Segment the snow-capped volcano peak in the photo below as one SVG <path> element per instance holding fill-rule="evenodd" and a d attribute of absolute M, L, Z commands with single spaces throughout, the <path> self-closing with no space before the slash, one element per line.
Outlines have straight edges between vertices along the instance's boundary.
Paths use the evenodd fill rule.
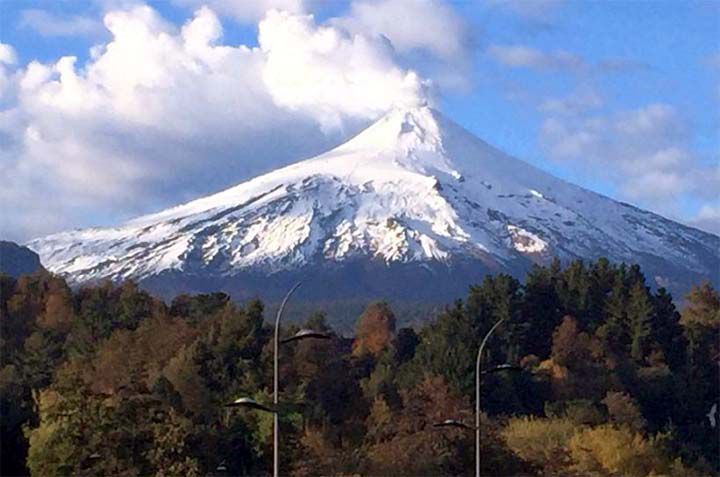
<path fill-rule="evenodd" d="M 395 108 L 368 128 L 344 144 L 329 152 L 318 157 L 319 160 L 340 161 L 339 166 L 349 166 L 356 169 L 359 165 L 365 168 L 373 167 L 385 170 L 392 168 L 428 175 L 439 174 L 448 174 L 457 178 L 460 174 L 444 152 L 444 133 L 441 128 L 442 116 L 436 111 L 426 106 L 411 108 Z"/>
<path fill-rule="evenodd" d="M 133 278 L 140 280 L 167 273 L 198 277 L 264 276 L 314 267 L 339 267 L 366 261 L 387 264 L 416 264 L 422 267 L 451 267 L 459 263 L 475 263 L 494 271 L 516 271 L 533 262 L 546 261 L 555 256 L 565 259 L 607 257 L 616 261 L 646 261 L 651 273 L 697 275 L 711 277 L 719 264 L 720 239 L 571 185 L 493 148 L 427 105 L 394 109 L 349 141 L 323 154 L 265 174 L 221 192 L 158 213 L 140 217 L 118 228 L 67 232 L 32 241 L 29 246 L 39 253 L 48 270 L 67 275 L 72 281 Z"/>
<path fill-rule="evenodd" d="M 408 154 L 417 151 L 442 152 L 442 134 L 438 118 L 440 114 L 427 106 L 411 108 L 395 108 L 365 130 L 335 150 L 339 152 L 360 151 L 378 151 L 404 153 Z"/>

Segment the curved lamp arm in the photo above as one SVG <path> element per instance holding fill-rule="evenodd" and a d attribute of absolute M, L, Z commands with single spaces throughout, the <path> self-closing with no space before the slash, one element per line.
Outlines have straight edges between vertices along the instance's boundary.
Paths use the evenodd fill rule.
<path fill-rule="evenodd" d="M 481 439 L 480 416 L 480 394 L 481 366 L 481 362 L 482 354 L 489 338 L 498 327 L 506 319 L 502 318 L 494 324 L 485 336 L 479 348 L 476 363 L 476 408 L 475 425 L 476 441 L 475 445 L 476 449 L 476 477 L 480 477 L 480 443 Z"/>

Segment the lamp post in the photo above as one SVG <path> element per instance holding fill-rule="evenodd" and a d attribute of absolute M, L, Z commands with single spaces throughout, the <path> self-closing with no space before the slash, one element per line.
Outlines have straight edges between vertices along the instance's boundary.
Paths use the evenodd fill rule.
<path fill-rule="evenodd" d="M 283 340 L 279 340 L 280 328 L 280 324 L 285 306 L 291 296 L 302 283 L 298 282 L 290 289 L 284 298 L 279 308 L 276 316 L 274 334 L 273 400 L 273 408 L 261 404 L 251 398 L 247 397 L 238 398 L 232 403 L 225 405 L 228 407 L 246 407 L 266 412 L 273 413 L 273 477 L 279 477 L 279 416 L 278 412 L 279 396 L 279 345 L 291 342 L 310 338 L 323 339 L 331 339 L 330 335 L 322 332 L 306 329 L 301 329 L 291 337 Z"/>
<path fill-rule="evenodd" d="M 292 294 L 297 290 L 302 283 L 298 282 L 290 289 L 284 298 L 278 310 L 276 317 L 274 333 L 274 359 L 273 382 L 273 405 L 277 408 L 279 401 L 279 378 L 278 374 L 279 364 L 279 338 L 280 324 L 283 312 L 287 302 Z M 276 411 L 273 415 L 273 477 L 279 477 L 279 417 Z"/>
<path fill-rule="evenodd" d="M 476 477 L 480 477 L 481 473 L 481 453 L 480 449 L 481 437 L 481 424 L 480 420 L 481 404 L 481 395 L 480 391 L 481 387 L 482 366 L 481 364 L 483 351 L 490 337 L 493 333 L 504 320 L 504 318 L 499 320 L 493 325 L 485 336 L 479 348 L 476 363 L 476 403 L 475 428 L 476 440 L 475 444 L 476 458 Z"/>
<path fill-rule="evenodd" d="M 492 334 L 505 319 L 501 319 L 494 324 L 485 336 L 482 341 L 478 351 L 476 363 L 476 373 L 475 377 L 476 383 L 476 397 L 475 426 L 470 426 L 455 419 L 448 419 L 442 422 L 434 424 L 434 427 L 441 428 L 453 427 L 465 430 L 474 430 L 476 437 L 475 448 L 476 456 L 476 477 L 480 477 L 480 453 L 481 431 L 480 411 L 481 407 L 480 390 L 482 376 L 503 371 L 519 371 L 523 368 L 507 363 L 497 365 L 490 369 L 483 372 L 481 362 L 482 354 L 489 339 Z"/>

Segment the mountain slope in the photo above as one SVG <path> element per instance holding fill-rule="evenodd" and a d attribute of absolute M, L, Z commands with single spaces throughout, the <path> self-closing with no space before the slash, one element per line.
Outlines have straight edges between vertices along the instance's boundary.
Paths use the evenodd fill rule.
<path fill-rule="evenodd" d="M 24 274 L 30 274 L 43 269 L 41 263 L 37 254 L 26 247 L 21 246 L 13 242 L 0 240 L 0 273 L 6 274 L 16 278 Z"/>
<path fill-rule="evenodd" d="M 546 262 L 556 255 L 562 259 L 607 257 L 614 261 L 638 262 L 657 283 L 674 289 L 703 278 L 718 279 L 720 238 L 579 188 L 498 151 L 429 107 L 392 111 L 350 141 L 326 153 L 258 177 L 227 190 L 164 211 L 135 219 L 117 228 L 84 230 L 61 233 L 32 241 L 27 245 L 38 252 L 49 270 L 65 275 L 73 282 L 134 278 L 170 292 L 182 289 L 195 290 L 211 286 L 242 289 L 245 294 L 260 292 L 274 293 L 290 277 L 313 276 L 327 293 L 343 289 L 356 296 L 374 290 L 362 290 L 363 282 L 403 287 L 392 280 L 404 280 L 419 295 L 450 286 L 448 297 L 485 273 L 503 271 L 520 274 L 534 262 Z"/>

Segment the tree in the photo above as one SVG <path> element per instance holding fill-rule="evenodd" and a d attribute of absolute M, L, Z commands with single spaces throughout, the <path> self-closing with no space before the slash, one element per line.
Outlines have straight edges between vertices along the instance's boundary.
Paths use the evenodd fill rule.
<path fill-rule="evenodd" d="M 582 260 L 575 260 L 568 265 L 562 273 L 562 281 L 559 285 L 558 294 L 562 303 L 562 307 L 566 313 L 580 318 L 583 322 L 588 310 L 590 286 L 591 284 L 586 267 Z"/>
<path fill-rule="evenodd" d="M 683 335 L 683 329 L 680 323 L 681 316 L 672 301 L 672 296 L 663 288 L 659 288 L 653 297 L 652 334 L 653 339 L 657 342 L 665 360 L 672 370 L 678 370 L 685 360 L 685 351 L 687 344 Z"/>
<path fill-rule="evenodd" d="M 76 373 L 75 364 L 65 368 L 52 388 L 42 391 L 38 396 L 39 421 L 37 426 L 26 430 L 30 446 L 27 461 L 32 476 L 43 476 L 138 475 L 150 473 L 150 469 L 142 455 L 143 449 L 150 443 L 140 430 L 142 421 L 139 417 L 149 415 L 153 412 L 145 405 L 141 405 L 131 400 L 113 401 L 91 392 L 85 382 Z"/>
<path fill-rule="evenodd" d="M 623 269 L 621 268 L 617 275 L 611 292 L 605 303 L 605 312 L 607 317 L 605 323 L 598 328 L 596 334 L 600 339 L 603 344 L 606 355 L 614 361 L 616 366 L 618 361 L 624 359 L 630 340 L 627 323 L 627 295 L 623 275 Z"/>
<path fill-rule="evenodd" d="M 637 281 L 632 286 L 629 293 L 627 305 L 627 321 L 629 329 L 630 345 L 630 357 L 637 363 L 642 363 L 650 348 L 651 326 L 651 322 L 653 310 L 652 304 L 646 287 L 641 282 Z"/>
<path fill-rule="evenodd" d="M 175 410 L 171 409 L 162 414 L 162 418 L 152 425 L 153 446 L 147 453 L 149 463 L 154 469 L 154 475 L 158 477 L 173 477 L 177 476 L 198 477 L 202 474 L 197 460 L 192 454 L 191 441 L 193 430 L 193 423 Z"/>
<path fill-rule="evenodd" d="M 48 290 L 45 298 L 44 311 L 37 317 L 37 324 L 44 329 L 54 330 L 60 332 L 68 332 L 74 319 L 74 311 L 71 291 L 62 279 L 50 279 L 47 286 Z"/>
<path fill-rule="evenodd" d="M 198 344 L 193 344 L 182 348 L 175 357 L 171 359 L 163 370 L 163 374 L 172 384 L 174 389 L 180 394 L 184 408 L 199 416 L 203 416 L 207 417 L 215 409 L 210 405 L 211 401 L 210 394 L 205 381 L 200 374 L 200 366 L 197 362 L 197 358 Z"/>
<path fill-rule="evenodd" d="M 664 453 L 662 447 L 656 439 L 649 439 L 625 427 L 616 427 L 609 425 L 605 425 L 578 431 L 570 441 L 569 447 L 572 458 L 575 462 L 574 469 L 582 475 L 619 475 L 631 477 L 646 477 L 650 475 L 670 475 L 681 476 L 692 475 L 690 470 Z"/>
<path fill-rule="evenodd" d="M 46 387 L 50 384 L 54 370 L 62 360 L 64 356 L 62 345 L 62 336 L 52 331 L 35 331 L 26 339 L 23 347 L 23 351 L 18 360 L 19 370 L 23 376 L 23 380 L 30 389 L 37 390 Z"/>
<path fill-rule="evenodd" d="M 720 384 L 717 367 L 720 351 L 720 295 L 707 282 L 693 288 L 686 296 L 686 305 L 681 312 L 683 325 L 687 342 L 687 362 L 681 378 L 676 419 L 689 423 L 680 430 L 682 438 L 693 444 L 695 449 L 692 454 L 708 459 L 715 469 L 720 469 L 720 441 L 717 437 L 717 429 L 712 429 L 708 424 L 706 414 L 720 394 Z"/>
<path fill-rule="evenodd" d="M 461 302 L 456 302 L 453 307 L 449 307 L 434 321 L 425 326 L 420 333 L 421 340 L 416 350 L 414 358 L 404 370 L 403 382 L 408 386 L 418 384 L 426 372 L 438 376 L 443 376 L 448 385 L 455 391 L 468 396 L 474 395 L 475 387 L 474 371 L 475 367 L 475 361 L 480 340 L 479 333 L 479 323 L 466 313 Z"/>
<path fill-rule="evenodd" d="M 566 316 L 553 334 L 551 361 L 541 363 L 540 368 L 549 370 L 556 399 L 566 399 L 581 398 L 594 399 L 604 394 L 606 385 L 605 370 L 598 363 L 593 351 L 597 346 L 598 341 L 579 329 L 577 320 L 570 316 Z"/>
<path fill-rule="evenodd" d="M 687 303 L 685 307 L 682 311 L 682 323 L 686 326 L 702 326 L 710 328 L 716 328 L 720 327 L 720 294 L 711 286 L 709 282 L 704 282 L 698 286 L 694 286 L 685 298 Z"/>
<path fill-rule="evenodd" d="M 609 421 L 617 425 L 623 425 L 636 432 L 642 432 L 645 428 L 646 422 L 640 411 L 634 399 L 626 393 L 618 392 L 608 392 L 606 396 L 602 401 L 608 409 Z"/>
<path fill-rule="evenodd" d="M 500 432 L 502 437 L 509 449 L 525 461 L 541 470 L 542 475 L 563 475 L 571 463 L 568 446 L 570 440 L 577 430 L 577 425 L 568 418 L 558 418 L 544 419 L 525 416 L 510 419 Z"/>
<path fill-rule="evenodd" d="M 135 282 L 131 281 L 125 281 L 119 288 L 113 291 L 110 304 L 111 308 L 111 314 L 113 318 L 113 329 L 121 328 L 130 329 L 134 329 L 145 319 L 151 316 L 165 313 L 165 306 L 159 301 L 154 299 L 147 293 L 140 290 Z"/>
<path fill-rule="evenodd" d="M 110 311 L 109 296 L 113 286 L 108 282 L 99 287 L 82 288 L 76 297 L 76 307 L 79 311 L 77 319 L 74 321 L 67 340 L 66 346 L 71 354 L 79 355 L 92 353 L 100 342 L 111 334 L 113 321 Z"/>
<path fill-rule="evenodd" d="M 417 347 L 420 342 L 420 338 L 413 328 L 401 328 L 398 332 L 393 344 L 395 351 L 395 362 L 399 365 L 409 361 L 414 357 Z"/>
<path fill-rule="evenodd" d="M 336 338 L 332 329 L 328 324 L 324 313 L 314 313 L 306 321 L 302 328 L 318 331 L 332 336 L 332 340 L 314 339 L 302 340 L 289 344 L 292 349 L 292 359 L 289 364 L 292 369 L 283 370 L 283 376 L 287 376 L 288 373 L 296 373 L 301 380 L 307 381 L 311 380 L 324 371 L 326 365 L 337 359 L 339 352 Z M 288 330 L 288 335 L 292 335 L 295 330 Z"/>
<path fill-rule="evenodd" d="M 521 345 L 525 343 L 529 325 L 521 319 L 521 307 L 522 301 L 521 287 L 519 281 L 510 275 L 500 274 L 493 277 L 487 276 L 480 286 L 471 287 L 465 311 L 475 323 L 477 331 L 476 340 L 476 346 L 495 323 L 500 320 L 504 320 L 503 326 L 496 333 L 488 344 L 489 362 L 517 362 L 521 357 Z"/>
<path fill-rule="evenodd" d="M 229 303 L 230 298 L 227 294 L 220 292 L 214 292 L 216 293 L 202 294 L 191 296 L 184 294 L 179 295 L 171 302 L 170 311 L 171 316 L 183 317 L 195 323 L 205 320 L 215 314 Z"/>
<path fill-rule="evenodd" d="M 395 330 L 395 316 L 387 303 L 383 302 L 377 302 L 369 305 L 359 319 L 356 328 L 356 338 L 353 344 L 353 355 L 360 356 L 367 354 L 377 356 L 391 347 L 393 341 Z"/>
<path fill-rule="evenodd" d="M 34 417 L 34 409 L 31 391 L 23 380 L 15 365 L 9 364 L 0 369 L 0 433 L 2 448 L 0 463 L 0 475 L 27 475 L 28 471 L 26 467 L 25 460 L 27 453 L 28 444 L 23 434 L 23 425 Z"/>
<path fill-rule="evenodd" d="M 605 303 L 607 296 L 611 293 L 617 272 L 616 268 L 605 258 L 600 258 L 594 263 L 590 265 L 590 285 L 588 295 L 587 315 L 584 321 L 584 327 L 590 333 L 594 333 L 597 329 L 605 320 Z"/>
<path fill-rule="evenodd" d="M 579 330 L 577 320 L 570 316 L 565 316 L 560 324 L 552 335 L 552 347 L 551 356 L 554 362 L 560 366 L 573 367 L 581 364 L 590 357 L 590 339 L 587 334 Z"/>
<path fill-rule="evenodd" d="M 550 344 L 553 331 L 559 324 L 561 316 L 561 304 L 556 289 L 558 277 L 554 276 L 551 270 L 544 267 L 534 266 L 526 277 L 522 308 L 522 315 L 529 325 L 527 329 L 526 339 L 523 352 L 527 354 L 533 354 L 545 360 L 550 354 Z"/>
<path fill-rule="evenodd" d="M 372 475 L 424 475 L 463 474 L 463 468 L 469 468 L 472 464 L 470 435 L 458 429 L 440 433 L 432 427 L 432 423 L 439 422 L 451 416 L 470 422 L 471 418 L 469 402 L 453 394 L 440 377 L 427 377 L 417 387 L 402 392 L 402 409 L 390 419 L 387 405 L 380 401 L 375 402 L 368 420 L 368 436 L 367 451 L 369 464 L 367 471 Z"/>

